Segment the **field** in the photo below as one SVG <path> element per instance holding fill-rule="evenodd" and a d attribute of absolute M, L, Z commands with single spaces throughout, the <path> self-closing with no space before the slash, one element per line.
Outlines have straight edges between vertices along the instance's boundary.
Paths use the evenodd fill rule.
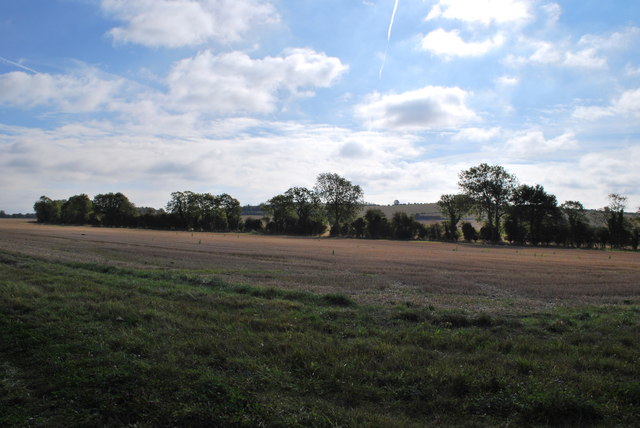
<path fill-rule="evenodd" d="M 640 416 L 640 254 L 628 252 L 361 240 L 49 226 L 19 220 L 0 220 L 0 426 L 475 426 L 634 426 Z"/>

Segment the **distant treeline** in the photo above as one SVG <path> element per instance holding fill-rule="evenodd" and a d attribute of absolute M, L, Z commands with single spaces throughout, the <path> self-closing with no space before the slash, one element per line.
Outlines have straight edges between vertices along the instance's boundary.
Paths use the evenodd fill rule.
<path fill-rule="evenodd" d="M 23 213 L 10 214 L 6 214 L 5 210 L 0 210 L 0 218 L 6 218 L 27 219 L 34 219 L 36 218 L 36 214 L 32 213 L 22 214 Z"/>
<path fill-rule="evenodd" d="M 444 221 L 426 225 L 418 222 L 419 216 L 410 216 L 398 210 L 389 218 L 378 208 L 370 208 L 360 217 L 363 207 L 363 193 L 360 187 L 338 175 L 329 173 L 320 174 L 313 189 L 294 187 L 258 206 L 241 207 L 239 201 L 227 194 L 216 195 L 188 191 L 173 192 L 165 208 L 136 207 L 123 193 L 100 194 L 91 199 L 84 193 L 65 200 L 53 200 L 43 195 L 34 205 L 38 222 L 66 224 L 90 224 L 102 226 L 209 231 L 247 231 L 278 234 L 321 235 L 329 231 L 332 236 L 375 239 L 427 240 L 456 241 L 461 237 L 467 241 L 499 242 L 504 240 L 518 245 L 553 245 L 582 248 L 606 247 L 619 248 L 630 247 L 637 251 L 640 232 L 640 215 L 625 215 L 627 197 L 617 194 L 609 194 L 609 205 L 591 215 L 579 201 L 569 201 L 559 204 L 555 196 L 546 192 L 542 186 L 519 185 L 514 176 L 497 165 L 482 164 L 459 173 L 460 194 L 442 195 L 438 203 Z M 470 222 L 461 222 L 467 215 L 474 215 L 483 223 L 478 231 Z M 243 221 L 241 215 L 249 217 Z"/>

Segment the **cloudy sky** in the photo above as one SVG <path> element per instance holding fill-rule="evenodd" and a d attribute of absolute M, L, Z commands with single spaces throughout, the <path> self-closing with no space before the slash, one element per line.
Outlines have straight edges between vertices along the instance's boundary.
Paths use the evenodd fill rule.
<path fill-rule="evenodd" d="M 524 184 L 541 184 L 560 201 L 579 200 L 591 209 L 606 205 L 609 192 L 629 196 L 628 210 L 637 210 L 640 199 L 640 2 L 633 0 L 226 0 L 12 0 L 0 2 L 0 207 L 7 212 L 31 212 L 33 204 L 42 194 L 55 199 L 82 193 L 124 192 L 137 206 L 163 207 L 174 190 L 232 194 L 244 204 L 257 204 L 293 186 L 312 187 L 319 172 L 335 172 L 362 186 L 368 202 L 435 202 L 441 194 L 457 192 L 457 173 L 482 162 L 502 165 Z"/>

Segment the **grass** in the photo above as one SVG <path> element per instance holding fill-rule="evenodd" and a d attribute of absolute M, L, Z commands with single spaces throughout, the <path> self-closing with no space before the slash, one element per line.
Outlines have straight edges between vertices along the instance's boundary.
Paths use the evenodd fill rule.
<path fill-rule="evenodd" d="M 213 274 L 199 271 L 122 269 L 108 265 L 54 262 L 9 252 L 0 252 L 0 425 L 9 426 L 451 426 L 634 426 L 640 417 L 640 306 L 635 304 L 575 306 L 502 315 L 408 305 L 389 307 L 361 306 L 342 294 L 318 295 L 304 292 L 230 283 Z"/>

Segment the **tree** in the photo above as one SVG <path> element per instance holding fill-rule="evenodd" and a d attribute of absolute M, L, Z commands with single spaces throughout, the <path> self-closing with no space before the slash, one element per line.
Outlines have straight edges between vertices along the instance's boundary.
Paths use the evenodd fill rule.
<path fill-rule="evenodd" d="M 510 229 L 516 241 L 524 242 L 525 240 L 536 246 L 540 242 L 549 243 L 553 238 L 553 232 L 554 226 L 557 221 L 559 214 L 556 196 L 546 193 L 543 187 L 539 185 L 532 186 L 526 185 L 522 185 L 514 189 L 512 199 L 513 204 L 509 209 L 509 219 Z M 525 232 L 525 237 L 520 236 L 523 229 Z"/>
<path fill-rule="evenodd" d="M 331 231 L 332 235 L 337 235 L 341 234 L 341 226 L 354 218 L 357 213 L 363 206 L 363 192 L 359 185 L 354 185 L 348 180 L 334 173 L 322 173 L 317 178 L 315 190 L 325 205 L 329 220 L 332 225 Z"/>
<path fill-rule="evenodd" d="M 487 220 L 488 233 L 490 240 L 497 241 L 501 240 L 500 233 L 501 220 L 504 214 L 516 185 L 516 178 L 507 172 L 503 167 L 496 165 L 489 165 L 484 163 L 476 167 L 473 167 L 466 171 L 462 171 L 459 175 L 459 187 L 473 200 L 475 209 L 481 217 L 485 216 Z"/>
<path fill-rule="evenodd" d="M 130 224 L 137 211 L 135 207 L 123 193 L 109 193 L 96 195 L 93 200 L 94 212 L 99 223 L 108 226 L 126 226 Z"/>
<path fill-rule="evenodd" d="M 65 200 L 57 200 L 55 201 L 46 196 L 41 196 L 39 200 L 34 204 L 34 209 L 36 213 L 36 217 L 38 222 L 50 223 L 56 223 L 60 221 L 61 213 L 61 208 Z"/>
<path fill-rule="evenodd" d="M 369 237 L 373 239 L 388 238 L 390 235 L 390 226 L 388 221 L 384 213 L 379 209 L 370 209 L 365 212 L 366 227 L 367 233 Z"/>
<path fill-rule="evenodd" d="M 366 235 L 366 221 L 363 217 L 359 217 L 351 223 L 351 230 L 353 231 L 353 235 L 357 238 L 364 238 Z"/>
<path fill-rule="evenodd" d="M 214 196 L 209 193 L 197 194 L 195 192 L 189 200 L 195 206 L 188 211 L 193 213 L 194 227 L 206 231 L 225 231 L 229 229 L 229 223 L 226 209 L 222 205 L 222 200 L 220 196 Z M 238 207 L 239 210 L 239 202 Z"/>
<path fill-rule="evenodd" d="M 442 240 L 443 236 L 442 225 L 439 223 L 435 223 L 428 225 L 426 229 L 426 238 L 432 241 L 437 241 Z"/>
<path fill-rule="evenodd" d="M 462 230 L 464 239 L 468 242 L 474 241 L 474 242 L 478 240 L 479 236 L 477 231 L 470 222 L 463 222 L 462 225 Z"/>
<path fill-rule="evenodd" d="M 223 210 L 226 220 L 227 226 L 223 229 L 233 230 L 237 230 L 240 228 L 241 220 L 241 213 L 240 202 L 236 199 L 225 193 L 217 196 L 216 199 L 217 206 Z"/>
<path fill-rule="evenodd" d="M 441 211 L 442 215 L 448 219 L 446 225 L 446 234 L 452 241 L 457 241 L 458 237 L 457 226 L 458 222 L 469 212 L 473 205 L 472 199 L 467 194 L 443 194 L 437 203 Z"/>
<path fill-rule="evenodd" d="M 315 192 L 309 189 L 302 187 L 294 187 L 286 190 L 285 195 L 291 199 L 297 218 L 295 230 L 296 233 L 314 235 L 323 233 L 326 229 L 325 222 L 325 211 L 320 196 Z"/>
<path fill-rule="evenodd" d="M 244 226 L 244 231 L 247 232 L 257 231 L 259 232 L 263 230 L 263 223 L 261 219 L 255 218 L 248 218 L 244 221 L 243 228 Z"/>
<path fill-rule="evenodd" d="M 240 202 L 226 193 L 214 196 L 210 193 L 196 193 L 191 191 L 171 192 L 171 199 L 167 204 L 167 210 L 173 218 L 176 226 L 182 228 L 203 230 L 204 231 L 218 231 L 237 230 L 241 227 Z"/>
<path fill-rule="evenodd" d="M 624 246 L 627 242 L 630 234 L 626 227 L 624 215 L 624 210 L 626 209 L 627 197 L 617 194 L 609 194 L 609 205 L 604 210 L 606 220 L 606 224 L 609 232 L 609 238 L 611 246 L 617 248 Z"/>
<path fill-rule="evenodd" d="M 392 217 L 391 224 L 392 231 L 394 239 L 407 240 L 415 238 L 418 232 L 418 228 L 419 224 L 411 217 L 404 212 L 395 212 Z"/>
<path fill-rule="evenodd" d="M 181 192 L 182 191 L 171 192 L 171 199 L 167 204 L 166 209 L 177 222 L 176 226 L 183 228 L 191 228 L 194 220 L 195 210 L 193 193 L 189 191 Z"/>
<path fill-rule="evenodd" d="M 590 229 L 586 219 L 586 210 L 580 201 L 566 201 L 559 206 L 561 210 L 567 218 L 569 228 L 568 235 L 568 239 L 571 246 L 580 247 L 586 244 L 589 240 Z"/>
<path fill-rule="evenodd" d="M 636 252 L 640 243 L 640 208 L 638 210 L 633 218 L 633 226 L 631 232 L 631 245 L 633 250 Z"/>
<path fill-rule="evenodd" d="M 262 211 L 271 217 L 271 221 L 267 223 L 267 228 L 270 232 L 281 233 L 286 233 L 291 231 L 295 226 L 297 221 L 297 217 L 292 197 L 289 195 L 281 194 L 273 197 L 261 206 Z"/>
<path fill-rule="evenodd" d="M 79 195 L 74 195 L 62 204 L 61 209 L 61 222 L 69 224 L 85 224 L 89 222 L 93 213 L 93 203 L 86 194 L 81 194 Z"/>

